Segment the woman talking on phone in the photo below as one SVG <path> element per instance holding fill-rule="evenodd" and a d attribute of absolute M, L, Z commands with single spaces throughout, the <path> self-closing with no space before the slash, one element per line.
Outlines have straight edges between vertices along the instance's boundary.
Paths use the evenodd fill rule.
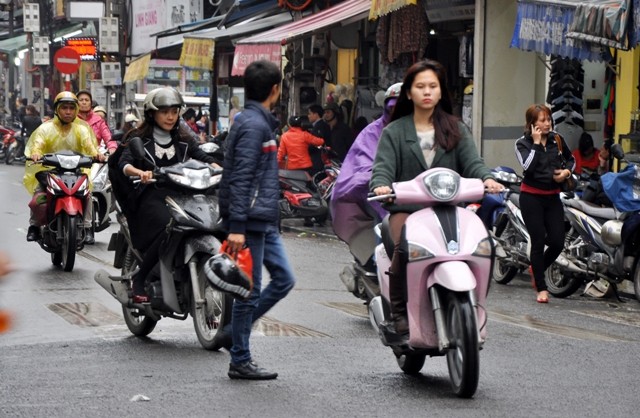
<path fill-rule="evenodd" d="M 537 294 L 537 303 L 547 303 L 549 295 L 545 281 L 545 271 L 551 266 L 562 250 L 564 243 L 564 217 L 563 206 L 559 196 L 561 183 L 571 176 L 575 167 L 575 159 L 563 138 L 552 130 L 551 109 L 544 105 L 532 105 L 525 111 L 525 133 L 515 144 L 516 156 L 524 171 L 521 188 L 520 203 L 523 218 L 531 239 L 530 253 L 532 282 Z"/>

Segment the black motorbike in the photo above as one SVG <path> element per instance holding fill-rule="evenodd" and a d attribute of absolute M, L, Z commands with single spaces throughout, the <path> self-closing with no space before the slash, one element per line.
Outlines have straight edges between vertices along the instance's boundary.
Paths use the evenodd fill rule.
<path fill-rule="evenodd" d="M 131 332 L 137 336 L 147 336 L 162 317 L 185 320 L 191 315 L 199 342 L 205 349 L 212 350 L 218 349 L 213 340 L 222 327 L 230 322 L 233 296 L 220 290 L 211 284 L 207 264 L 212 259 L 220 252 L 221 242 L 226 235 L 220 228 L 218 202 L 215 193 L 222 171 L 197 160 L 189 160 L 169 167 L 155 168 L 154 173 L 157 187 L 169 187 L 179 192 L 165 199 L 172 218 L 167 225 L 158 263 L 147 278 L 147 293 L 150 297 L 150 304 L 133 304 L 131 287 L 132 277 L 138 270 L 144 256 L 133 247 L 126 217 L 117 204 L 116 215 L 121 229 L 112 236 L 108 249 L 115 252 L 114 267 L 122 269 L 121 276 L 110 276 L 104 269 L 96 273 L 95 280 L 122 304 L 124 320 Z M 135 137 L 130 142 L 134 155 L 143 156 L 144 152 L 141 140 Z"/>

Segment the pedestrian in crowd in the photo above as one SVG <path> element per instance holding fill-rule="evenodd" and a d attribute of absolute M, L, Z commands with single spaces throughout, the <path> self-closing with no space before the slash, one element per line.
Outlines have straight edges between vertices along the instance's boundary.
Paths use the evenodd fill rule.
<path fill-rule="evenodd" d="M 229 130 L 235 120 L 236 115 L 242 111 L 242 109 L 240 105 L 239 97 L 237 96 L 232 96 L 230 100 L 229 119 Z"/>
<path fill-rule="evenodd" d="M 203 143 L 206 137 L 209 133 L 209 115 L 208 111 L 201 111 L 198 118 L 197 119 L 196 124 L 198 128 L 199 135 L 201 136 L 201 141 L 202 139 Z"/>
<path fill-rule="evenodd" d="M 184 113 L 182 117 L 186 122 L 193 132 L 197 134 L 200 132 L 196 123 L 196 112 L 193 108 L 188 108 Z"/>
<path fill-rule="evenodd" d="M 245 69 L 244 82 L 246 99 L 245 108 L 237 117 L 226 140 L 227 145 L 219 194 L 219 205 L 224 227 L 229 233 L 227 238 L 231 251 L 237 252 L 247 245 L 253 258 L 253 290 L 247 300 L 234 299 L 230 339 L 228 328 L 218 333 L 215 340 L 219 347 L 230 348 L 231 358 L 228 375 L 232 379 L 268 380 L 277 378 L 277 373 L 260 368 L 253 359 L 250 349 L 250 337 L 253 323 L 268 311 L 292 289 L 295 281 L 278 228 L 280 192 L 279 188 L 276 141 L 274 132 L 279 125 L 278 121 L 270 112 L 279 100 L 280 94 L 281 72 L 278 66 L 269 61 L 260 60 L 252 63 Z M 262 289 L 262 269 L 264 265 L 270 275 L 270 283 Z"/>
<path fill-rule="evenodd" d="M 499 192 L 504 187 L 495 181 L 489 169 L 478 154 L 472 135 L 464 123 L 452 114 L 452 101 L 444 67 L 438 62 L 431 60 L 422 60 L 412 65 L 407 71 L 389 124 L 382 132 L 375 157 L 369 189 L 377 195 L 392 194 L 392 183 L 411 180 L 429 168 L 442 167 L 451 169 L 468 178 L 481 178 L 489 192 Z M 389 223 L 390 235 L 394 243 L 394 248 L 389 273 L 391 320 L 383 325 L 389 333 L 396 333 L 396 343 L 403 344 L 408 340 L 408 323 L 405 297 L 406 277 L 406 266 L 402 260 L 406 258 L 405 250 L 400 247 L 401 234 L 405 221 L 412 212 L 422 208 L 418 205 L 400 205 L 388 201 L 384 206 L 390 213 Z"/>
<path fill-rule="evenodd" d="M 331 139 L 330 141 L 331 147 L 336 154 L 339 160 L 343 161 L 354 139 L 351 129 L 342 121 L 342 113 L 340 107 L 334 103 L 329 103 L 324 106 L 323 120 L 329 125 L 331 132 Z"/>
<path fill-rule="evenodd" d="M 545 272 L 554 262 L 562 250 L 565 236 L 563 207 L 560 197 L 560 184 L 573 174 L 576 162 L 566 142 L 557 132 L 552 131 L 552 113 L 549 107 L 539 104 L 535 104 L 526 109 L 525 116 L 525 133 L 515 144 L 516 156 L 524 171 L 521 187 L 520 203 L 523 219 L 531 238 L 530 259 L 531 263 L 530 272 L 533 286 L 537 293 L 537 303 L 547 303 L 549 295 L 545 281 Z"/>
<path fill-rule="evenodd" d="M 131 130 L 137 127 L 139 120 L 134 114 L 127 114 L 125 117 L 125 121 L 121 129 L 123 130 L 125 134 L 129 132 Z"/>
<path fill-rule="evenodd" d="M 328 124 L 324 121 L 323 117 L 324 109 L 318 104 L 312 104 L 307 111 L 308 120 L 312 126 L 307 130 L 315 136 L 322 138 L 324 140 L 324 144 L 327 148 L 331 148 L 331 129 Z M 324 162 L 322 156 L 322 150 L 316 147 L 310 147 L 309 152 L 313 165 L 313 173 L 315 174 L 324 170 Z"/>
<path fill-rule="evenodd" d="M 142 138 L 147 157 L 140 159 L 136 158 L 129 147 L 122 147 L 121 155 L 112 157 L 117 159 L 117 168 L 126 176 L 140 176 L 141 187 L 128 191 L 121 186 L 127 182 L 118 181 L 114 183 L 114 190 L 118 199 L 126 202 L 123 206 L 130 230 L 133 246 L 145 255 L 138 271 L 132 278 L 133 303 L 149 303 L 150 299 L 146 290 L 146 278 L 158 261 L 160 248 L 167 238 L 164 232 L 171 217 L 164 198 L 175 193 L 170 188 L 156 187 L 152 184 L 154 175 L 153 170 L 158 167 L 166 167 L 191 158 L 214 164 L 216 160 L 201 150 L 189 132 L 189 128 L 180 126 L 180 112 L 184 105 L 182 95 L 173 88 L 166 87 L 153 90 L 146 95 L 144 103 L 144 122 L 137 128 L 128 132 L 125 138 L 125 143 L 130 138 L 137 137 Z"/>
<path fill-rule="evenodd" d="M 23 119 L 22 127 L 21 132 L 21 136 L 27 140 L 35 130 L 42 124 L 42 120 L 40 116 L 38 111 L 34 105 L 28 105 L 26 108 L 26 114 Z"/>
<path fill-rule="evenodd" d="M 582 174 L 583 170 L 588 174 L 606 172 L 605 168 L 600 158 L 600 151 L 594 147 L 594 142 L 592 137 L 588 132 L 583 132 L 579 140 L 578 149 L 573 150 L 572 154 L 576 162 L 574 173 L 578 174 Z"/>
<path fill-rule="evenodd" d="M 40 125 L 31 135 L 26 145 L 25 156 L 35 161 L 40 161 L 44 154 L 67 150 L 74 151 L 83 155 L 94 157 L 99 161 L 104 161 L 105 157 L 98 152 L 97 143 L 94 132 L 88 124 L 78 118 L 79 107 L 77 98 L 73 93 L 64 91 L 57 95 L 53 103 L 54 118 Z M 46 179 L 41 177 L 36 173 L 48 169 L 39 165 L 26 165 L 23 182 L 29 193 L 35 196 L 44 192 L 45 186 L 42 182 Z M 85 244 L 91 244 L 95 242 L 91 226 L 93 207 L 91 194 L 89 194 L 84 212 Z M 39 240 L 40 230 L 33 211 L 31 211 L 27 236 L 27 241 L 35 241 Z"/>
<path fill-rule="evenodd" d="M 342 165 L 335 183 L 330 203 L 330 212 L 334 214 L 332 226 L 337 236 L 350 245 L 351 252 L 361 265 L 373 265 L 373 254 L 376 241 L 374 226 L 380 222 L 388 212 L 377 202 L 367 202 L 373 163 L 382 131 L 389 123 L 401 89 L 402 83 L 396 83 L 389 87 L 384 94 L 383 114 L 363 129 L 355 140 Z M 369 243 L 369 247 L 362 244 Z"/>
<path fill-rule="evenodd" d="M 107 113 L 105 108 L 101 106 L 98 105 L 93 108 L 93 112 L 102 118 L 107 124 L 108 125 L 107 117 Z"/>
<path fill-rule="evenodd" d="M 311 176 L 313 173 L 313 168 L 311 159 L 309 153 L 309 147 L 318 147 L 324 145 L 324 140 L 302 129 L 302 118 L 298 116 L 293 116 L 289 118 L 289 129 L 283 133 L 281 137 L 277 155 L 278 162 L 280 167 L 290 170 L 306 170 Z"/>
<path fill-rule="evenodd" d="M 18 121 L 22 124 L 25 116 L 26 116 L 26 108 L 28 104 L 28 99 L 26 98 L 19 98 L 17 101 L 17 117 Z"/>
<path fill-rule="evenodd" d="M 111 132 L 105 120 L 93 112 L 92 102 L 93 103 L 91 92 L 87 90 L 81 90 L 75 95 L 78 99 L 79 107 L 78 118 L 88 123 L 94 132 L 96 139 L 98 148 L 103 147 L 110 153 L 113 153 L 117 147 L 117 142 L 112 139 Z"/>

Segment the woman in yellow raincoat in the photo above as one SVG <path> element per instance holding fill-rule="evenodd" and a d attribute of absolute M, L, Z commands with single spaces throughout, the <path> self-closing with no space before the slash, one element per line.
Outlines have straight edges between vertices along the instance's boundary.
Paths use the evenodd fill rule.
<path fill-rule="evenodd" d="M 54 118 L 42 124 L 32 133 L 25 147 L 25 156 L 35 161 L 39 161 L 44 154 L 67 150 L 73 151 L 103 161 L 104 157 L 98 152 L 95 135 L 91 127 L 85 122 L 77 118 L 78 109 L 78 100 L 72 92 L 61 92 L 56 97 L 53 104 Z M 23 182 L 29 193 L 34 194 L 38 191 L 44 190 L 36 178 L 36 173 L 48 169 L 40 165 L 27 163 Z M 85 209 L 84 218 L 85 228 L 88 228 L 85 243 L 93 244 L 93 236 L 91 232 L 92 204 L 90 196 Z M 39 229 L 31 212 L 29 229 L 27 235 L 27 241 L 37 241 L 39 233 Z"/>

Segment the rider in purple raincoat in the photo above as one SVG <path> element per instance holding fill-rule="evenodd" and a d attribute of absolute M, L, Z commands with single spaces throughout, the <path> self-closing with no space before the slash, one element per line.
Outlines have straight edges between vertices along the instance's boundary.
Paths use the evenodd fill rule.
<path fill-rule="evenodd" d="M 332 222 L 334 231 L 338 237 L 349 245 L 351 253 L 362 266 L 368 263 L 373 254 L 376 243 L 376 238 L 373 227 L 388 213 L 378 202 L 367 203 L 367 198 L 373 163 L 376 153 L 379 139 L 383 129 L 391 119 L 391 114 L 396 102 L 402 83 L 396 83 L 387 89 L 385 95 L 383 115 L 368 125 L 360 132 L 345 158 L 339 175 L 336 181 L 330 202 L 330 209 L 333 216 Z"/>

